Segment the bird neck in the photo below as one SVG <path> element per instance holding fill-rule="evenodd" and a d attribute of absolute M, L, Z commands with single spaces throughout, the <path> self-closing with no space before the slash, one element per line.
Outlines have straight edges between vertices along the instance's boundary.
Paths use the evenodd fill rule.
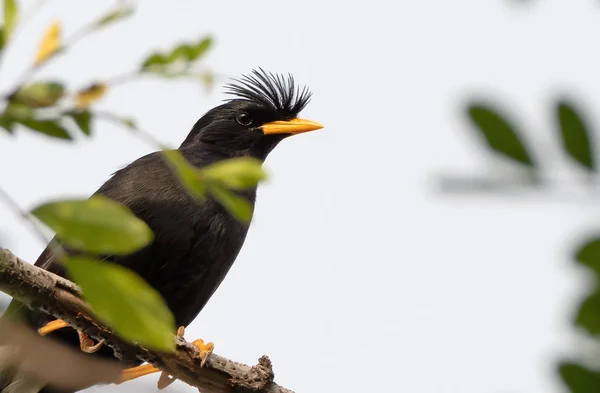
<path fill-rule="evenodd" d="M 200 168 L 224 160 L 239 157 L 252 156 L 264 162 L 264 158 L 260 157 L 255 157 L 249 150 L 241 151 L 234 151 L 222 149 L 218 147 L 205 146 L 199 147 L 187 147 L 179 148 L 179 150 L 188 162 L 195 167 Z"/>
<path fill-rule="evenodd" d="M 229 153 L 226 153 L 217 149 L 213 150 L 204 148 L 200 149 L 187 147 L 178 149 L 189 164 L 199 169 L 223 160 L 243 156 L 250 156 L 250 154 L 240 155 L 233 155 Z M 257 188 L 256 186 L 242 190 L 233 190 L 234 193 L 243 197 L 252 204 L 255 204 Z"/>

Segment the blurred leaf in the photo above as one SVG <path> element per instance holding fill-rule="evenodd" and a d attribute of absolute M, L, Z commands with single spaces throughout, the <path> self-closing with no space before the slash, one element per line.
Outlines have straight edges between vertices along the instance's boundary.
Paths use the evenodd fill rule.
<path fill-rule="evenodd" d="M 10 133 L 13 133 L 14 129 L 14 125 L 17 123 L 18 119 L 28 119 L 32 117 L 33 111 L 30 107 L 25 105 L 12 102 L 9 102 L 5 110 L 0 116 L 0 126 Z"/>
<path fill-rule="evenodd" d="M 214 83 L 214 75 L 212 72 L 208 71 L 203 71 L 205 72 L 200 73 L 199 77 L 203 84 L 206 89 L 210 89 L 213 87 Z"/>
<path fill-rule="evenodd" d="M 153 66 L 158 65 L 163 65 L 168 64 L 168 56 L 156 53 L 151 55 L 143 62 L 141 69 L 143 71 L 148 69 Z"/>
<path fill-rule="evenodd" d="M 166 54 L 159 53 L 155 53 L 148 57 L 142 64 L 141 71 L 162 71 L 166 70 L 167 66 L 179 61 L 190 63 L 200 58 L 210 47 L 212 43 L 212 39 L 210 37 L 206 37 L 195 44 L 182 44 L 173 49 L 170 53 Z"/>
<path fill-rule="evenodd" d="M 39 46 L 35 59 L 35 65 L 39 65 L 46 60 L 51 56 L 57 52 L 61 45 L 61 29 L 60 24 L 57 20 L 50 25 L 45 34 Z"/>
<path fill-rule="evenodd" d="M 39 120 L 28 118 L 30 119 L 23 119 L 15 118 L 15 121 L 30 129 L 51 137 L 61 139 L 67 140 L 71 140 L 73 138 L 71 136 L 63 126 L 58 123 L 58 120 Z"/>
<path fill-rule="evenodd" d="M 5 43 L 12 33 L 16 24 L 18 11 L 17 8 L 16 0 L 4 0 L 4 14 L 3 37 Z"/>
<path fill-rule="evenodd" d="M 132 15 L 134 11 L 133 7 L 123 7 L 118 9 L 111 11 L 99 18 L 95 25 L 98 28 L 104 27 L 108 25 L 118 21 Z"/>
<path fill-rule="evenodd" d="M 4 113 L 0 116 L 0 127 L 4 129 L 6 131 L 11 134 L 14 132 L 14 123 L 15 125 L 14 119 L 8 116 Z"/>
<path fill-rule="evenodd" d="M 563 381 L 572 393 L 597 393 L 600 389 L 600 374 L 581 365 L 573 363 L 564 362 L 559 365 L 559 373 Z"/>
<path fill-rule="evenodd" d="M 24 104 L 32 108 L 37 108 L 50 106 L 55 104 L 63 95 L 65 90 L 64 85 L 58 82 L 37 82 L 20 87 L 15 94 L 11 97 L 11 101 Z"/>
<path fill-rule="evenodd" d="M 83 133 L 88 136 L 91 135 L 91 121 L 92 115 L 87 109 L 82 111 L 72 111 L 65 113 L 72 118 Z"/>
<path fill-rule="evenodd" d="M 214 199 L 218 202 L 237 220 L 243 223 L 247 224 L 251 221 L 253 211 L 249 202 L 244 198 L 218 184 L 212 183 L 208 183 L 208 189 Z"/>
<path fill-rule="evenodd" d="M 49 339 L 40 335 L 28 325 L 26 321 L 13 318 L 9 320 L 3 314 L 0 323 L 0 344 L 3 356 L 3 370 L 9 369 L 13 366 L 24 367 L 27 371 L 28 377 L 51 385 L 56 392 L 74 392 L 80 390 L 82 386 L 91 386 L 97 384 L 108 384 L 118 381 L 121 368 L 118 363 L 100 357 L 90 356 L 80 351 L 75 351 L 57 340 Z M 22 384 L 15 384 L 16 390 L 11 389 L 7 391 L 18 392 L 35 392 L 36 390 L 28 389 Z M 9 347 L 18 348 L 18 352 L 12 352 Z"/>
<path fill-rule="evenodd" d="M 34 209 L 31 213 L 56 232 L 58 238 L 72 248 L 98 254 L 111 255 L 131 253 L 147 245 L 153 238 L 153 234 L 144 221 L 140 220 L 125 206 L 100 195 L 95 195 L 86 200 L 67 200 L 47 203 Z"/>
<path fill-rule="evenodd" d="M 212 44 L 212 37 L 206 37 L 201 40 L 194 46 L 191 46 L 191 50 L 187 52 L 189 53 L 187 60 L 190 61 L 194 61 L 198 59 L 206 53 L 210 48 Z"/>
<path fill-rule="evenodd" d="M 468 107 L 468 112 L 469 116 L 483 136 L 491 149 L 507 157 L 530 167 L 534 167 L 534 164 L 519 135 L 515 129 L 507 119 L 503 118 L 491 108 L 478 104 L 473 104 Z"/>
<path fill-rule="evenodd" d="M 80 91 L 76 94 L 75 99 L 76 107 L 80 109 L 86 108 L 90 106 L 94 102 L 101 98 L 106 92 L 107 88 L 106 84 L 99 83 L 95 83 L 84 89 Z"/>
<path fill-rule="evenodd" d="M 580 306 L 575 319 L 575 325 L 581 327 L 592 336 L 600 335 L 600 293 L 596 292 L 585 299 Z"/>
<path fill-rule="evenodd" d="M 262 161 L 249 157 L 240 157 L 221 161 L 206 167 L 202 169 L 202 173 L 207 180 L 215 180 L 223 183 L 227 188 L 236 189 L 245 189 L 254 187 L 262 180 L 266 179 L 266 174 L 262 169 Z"/>
<path fill-rule="evenodd" d="M 174 333 L 175 329 L 175 321 L 165 302 L 157 291 L 152 288 L 139 276 L 129 269 L 113 263 L 84 257 L 71 257 L 66 260 L 66 265 L 69 275 L 82 289 L 84 298 L 91 306 L 93 313 L 116 332 L 118 336 L 128 341 L 138 343 L 146 347 L 162 351 L 172 351 L 175 347 Z"/>
<path fill-rule="evenodd" d="M 575 253 L 575 259 L 583 265 L 593 270 L 598 277 L 600 277 L 600 238 L 596 237 L 588 240 L 582 245 L 578 249 Z"/>
<path fill-rule="evenodd" d="M 0 26 L 0 51 L 4 48 L 6 41 L 5 39 L 4 28 L 3 26 Z"/>
<path fill-rule="evenodd" d="M 556 114 L 560 125 L 561 141 L 564 149 L 573 159 L 586 168 L 592 171 L 595 170 L 594 156 L 590 139 L 590 134 L 582 118 L 573 105 L 565 101 L 560 101 L 556 107 Z"/>
<path fill-rule="evenodd" d="M 175 173 L 179 180 L 189 193 L 199 201 L 204 201 L 205 184 L 199 173 L 199 171 L 187 162 L 179 150 L 165 150 L 161 152 L 165 158 L 167 163 Z"/>
<path fill-rule="evenodd" d="M 4 113 L 13 118 L 14 119 L 27 119 L 33 117 L 33 110 L 31 107 L 19 103 L 9 102 L 6 108 Z"/>

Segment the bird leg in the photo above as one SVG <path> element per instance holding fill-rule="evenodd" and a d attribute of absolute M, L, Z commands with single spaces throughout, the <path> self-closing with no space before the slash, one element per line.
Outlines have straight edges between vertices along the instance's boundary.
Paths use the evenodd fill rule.
<path fill-rule="evenodd" d="M 157 386 L 160 391 L 165 388 L 175 381 L 176 378 L 171 377 L 165 372 L 149 364 L 144 364 L 139 366 L 126 369 L 121 372 L 119 384 L 128 381 L 135 379 L 142 376 L 158 372 L 161 372 Z M 211 342 L 205 344 L 202 339 L 198 339 L 190 343 L 199 350 L 199 356 L 201 360 L 200 366 L 203 367 L 207 359 L 214 349 L 214 344 Z M 184 326 L 180 326 L 177 331 L 177 337 L 182 338 L 185 332 Z"/>
<path fill-rule="evenodd" d="M 138 366 L 122 370 L 118 384 L 128 381 L 153 373 L 162 372 L 157 384 L 158 389 L 162 390 L 174 382 L 176 378 L 172 378 L 166 373 L 155 367 L 150 364 L 145 364 Z M 91 338 L 83 332 L 77 330 L 79 336 L 80 348 L 83 352 L 89 353 L 93 353 L 99 350 L 103 345 L 105 341 L 104 339 L 95 344 Z M 207 359 L 214 349 L 214 344 L 211 342 L 205 344 L 202 339 L 197 339 L 190 343 L 199 350 L 199 356 L 201 361 L 200 366 L 203 367 Z M 60 329 L 71 326 L 61 319 L 56 319 L 46 324 L 38 329 L 38 333 L 43 336 Z M 184 327 L 180 326 L 177 331 L 177 337 L 183 338 L 185 331 Z"/>
<path fill-rule="evenodd" d="M 104 345 L 105 341 L 104 339 L 95 344 L 93 340 L 86 334 L 85 333 L 78 330 L 79 339 L 80 343 L 80 350 L 86 353 L 94 353 L 96 352 Z"/>
<path fill-rule="evenodd" d="M 60 319 L 56 319 L 45 324 L 45 325 L 38 329 L 38 333 L 43 336 L 47 335 L 47 334 L 65 327 L 69 327 L 69 325 L 64 321 Z"/>
<path fill-rule="evenodd" d="M 80 348 L 83 352 L 90 353 L 94 353 L 98 351 L 103 345 L 105 341 L 104 339 L 95 344 L 91 338 L 86 334 L 78 330 L 77 331 L 79 338 L 80 344 Z M 60 319 L 52 320 L 37 330 L 42 337 L 52 332 L 69 326 L 66 322 Z"/>

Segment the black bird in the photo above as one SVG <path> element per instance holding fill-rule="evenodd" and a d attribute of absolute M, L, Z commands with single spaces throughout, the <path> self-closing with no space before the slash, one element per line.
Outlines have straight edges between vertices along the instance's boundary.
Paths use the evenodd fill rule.
<path fill-rule="evenodd" d="M 136 272 L 161 294 L 174 316 L 177 326 L 186 326 L 194 320 L 223 280 L 243 245 L 249 226 L 236 220 L 216 201 L 209 199 L 199 205 L 181 185 L 158 151 L 142 157 L 115 173 L 96 193 L 112 199 L 129 207 L 137 217 L 146 222 L 155 235 L 150 245 L 130 255 L 108 258 L 114 262 L 125 266 Z M 191 165 L 199 168 L 229 158 L 247 156 L 264 161 L 269 153 L 284 139 L 292 135 L 322 128 L 319 123 L 297 118 L 312 96 L 307 88 L 297 88 L 292 77 L 269 73 L 259 69 L 227 85 L 227 92 L 235 97 L 212 109 L 199 119 L 178 149 Z M 0 393 L 49 393 L 58 391 L 51 387 L 27 382 L 27 376 L 15 371 L 1 370 L 0 375 Z M 65 277 L 65 273 L 53 259 L 50 248 L 46 248 L 34 264 Z M 48 331 L 54 330 L 51 316 L 28 310 L 26 317 L 32 328 L 38 329 L 46 325 Z M 75 347 L 80 345 L 78 333 L 69 328 L 52 331 L 51 335 Z M 256 188 L 243 191 L 242 195 L 254 206 L 256 194 Z M 113 358 L 113 350 L 102 346 L 94 355 Z M 134 372 L 129 378 L 144 374 Z"/>

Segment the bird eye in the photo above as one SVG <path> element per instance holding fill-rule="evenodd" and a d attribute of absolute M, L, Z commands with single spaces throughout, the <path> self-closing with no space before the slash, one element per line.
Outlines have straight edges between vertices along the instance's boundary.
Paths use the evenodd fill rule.
<path fill-rule="evenodd" d="M 236 119 L 239 124 L 243 126 L 249 126 L 252 122 L 252 118 L 248 113 L 244 112 L 240 113 L 236 116 Z"/>

